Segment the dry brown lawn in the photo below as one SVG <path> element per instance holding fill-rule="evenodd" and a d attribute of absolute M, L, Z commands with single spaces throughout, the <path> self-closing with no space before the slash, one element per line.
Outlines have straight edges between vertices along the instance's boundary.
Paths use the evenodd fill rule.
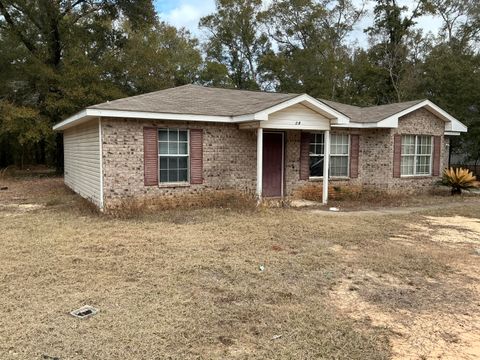
<path fill-rule="evenodd" d="M 480 198 L 434 198 L 428 208 L 411 208 L 403 211 L 385 210 L 332 213 L 319 210 L 285 208 L 240 210 L 226 208 L 166 211 L 132 219 L 117 219 L 96 213 L 62 185 L 62 179 L 42 179 L 0 180 L 0 186 L 9 186 L 0 192 L 0 359 L 391 359 L 476 359 L 480 357 Z M 97 307 L 101 312 L 88 319 L 75 319 L 68 312 L 86 304 Z"/>

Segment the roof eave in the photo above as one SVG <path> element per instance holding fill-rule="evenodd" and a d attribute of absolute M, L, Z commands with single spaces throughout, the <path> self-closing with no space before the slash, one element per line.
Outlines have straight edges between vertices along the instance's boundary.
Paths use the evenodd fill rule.
<path fill-rule="evenodd" d="M 360 128 L 397 128 L 399 118 L 418 109 L 425 107 L 429 111 L 440 118 L 445 121 L 445 133 L 457 134 L 458 133 L 467 132 L 467 127 L 458 120 L 427 99 L 397 113 L 376 122 L 362 123 L 351 121 L 349 117 L 318 100 L 306 94 L 304 94 L 284 101 L 255 113 L 235 116 L 209 115 L 189 114 L 167 113 L 160 113 L 143 111 L 121 110 L 115 110 L 91 108 L 87 108 L 64 120 L 53 127 L 53 131 L 61 131 L 98 117 L 127 118 L 137 118 L 157 120 L 190 121 L 216 122 L 223 123 L 239 123 L 251 121 L 263 121 L 268 120 L 268 115 L 287 108 L 296 104 L 302 104 L 330 119 L 332 127 Z"/>
<path fill-rule="evenodd" d="M 209 115 L 186 114 L 172 113 L 160 113 L 144 111 L 122 110 L 116 110 L 92 108 L 87 108 L 57 124 L 52 129 L 56 131 L 62 131 L 70 127 L 78 125 L 93 118 L 103 117 L 120 118 L 136 118 L 157 120 L 190 121 L 216 122 L 225 123 L 240 123 L 250 121 L 257 121 L 268 120 L 268 115 L 270 114 L 300 103 L 321 114 L 330 119 L 332 124 L 348 124 L 351 120 L 341 113 L 321 102 L 306 94 L 304 94 L 284 101 L 255 113 L 233 116 Z"/>
<path fill-rule="evenodd" d="M 81 111 L 62 121 L 54 125 L 53 128 L 54 131 L 62 131 L 68 128 L 82 123 L 89 120 L 90 118 L 88 111 L 90 109 L 85 109 Z"/>
<path fill-rule="evenodd" d="M 329 119 L 332 124 L 347 124 L 351 121 L 348 117 L 322 102 L 306 94 L 302 94 L 290 99 L 284 101 L 255 113 L 233 117 L 233 122 L 260 121 L 264 121 L 268 120 L 268 116 L 273 113 L 280 111 L 294 105 L 299 104 L 305 105 L 312 110 L 319 113 Z"/>
<path fill-rule="evenodd" d="M 445 135 L 459 135 L 469 130 L 465 125 L 429 100 L 424 100 L 384 119 L 374 122 L 369 122 L 361 123 L 352 121 L 350 124 L 341 126 L 338 125 L 334 127 L 361 128 L 398 128 L 398 124 L 399 118 L 421 108 L 425 108 L 445 122 Z"/>
<path fill-rule="evenodd" d="M 120 110 L 94 109 L 88 108 L 72 116 L 57 124 L 53 128 L 54 131 L 62 131 L 66 129 L 80 124 L 92 118 L 104 117 L 115 118 L 136 118 L 141 119 L 162 120 L 185 121 L 221 122 L 226 123 L 232 122 L 232 116 L 220 116 L 188 114 L 166 113 L 161 113 L 140 111 Z"/>
<path fill-rule="evenodd" d="M 386 126 L 390 125 L 396 128 L 398 127 L 398 122 L 399 118 L 421 108 L 425 108 L 432 113 L 441 119 L 445 121 L 445 131 L 460 132 L 467 132 L 468 128 L 462 123 L 451 115 L 429 100 L 424 100 L 404 110 L 384 119 L 378 122 L 380 124 Z"/>

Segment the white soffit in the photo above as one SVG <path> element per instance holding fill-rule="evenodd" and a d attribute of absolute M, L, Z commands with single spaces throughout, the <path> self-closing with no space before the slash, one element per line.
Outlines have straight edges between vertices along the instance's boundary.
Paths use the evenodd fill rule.
<path fill-rule="evenodd" d="M 189 114 L 162 113 L 118 110 L 111 110 L 89 109 L 88 108 L 72 116 L 57 124 L 52 129 L 58 131 L 64 130 L 72 126 L 75 126 L 94 117 L 130 118 L 141 119 L 185 121 L 191 121 L 214 122 L 227 123 L 232 122 L 232 117 L 228 116 L 189 115 Z"/>

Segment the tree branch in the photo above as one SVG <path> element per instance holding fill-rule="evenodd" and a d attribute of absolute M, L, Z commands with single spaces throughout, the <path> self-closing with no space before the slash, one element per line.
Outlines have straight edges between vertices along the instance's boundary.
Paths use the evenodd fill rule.
<path fill-rule="evenodd" d="M 70 5 L 66 7 L 62 13 L 61 14 L 62 17 L 66 15 L 77 6 L 87 1 L 88 0 L 78 0 L 73 3 L 70 3 Z"/>
<path fill-rule="evenodd" d="M 31 14 L 30 12 L 25 9 L 23 9 L 19 6 L 13 3 L 11 3 L 10 6 L 11 6 L 21 13 L 28 17 L 29 20 L 40 30 L 42 30 L 42 28 L 36 17 Z"/>
<path fill-rule="evenodd" d="M 35 45 L 22 33 L 11 16 L 7 9 L 2 1 L 0 1 L 0 14 L 2 14 L 13 32 L 18 36 L 21 41 L 30 52 L 36 57 L 37 57 L 37 49 Z"/>

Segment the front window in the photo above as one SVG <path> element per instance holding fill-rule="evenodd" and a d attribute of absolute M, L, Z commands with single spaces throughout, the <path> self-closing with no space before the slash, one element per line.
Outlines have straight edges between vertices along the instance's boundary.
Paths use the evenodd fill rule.
<path fill-rule="evenodd" d="M 319 177 L 323 176 L 324 149 L 324 133 L 317 133 L 311 134 L 310 151 L 310 177 Z"/>
<path fill-rule="evenodd" d="M 431 175 L 431 169 L 432 153 L 433 149 L 431 136 L 411 135 L 402 135 L 401 158 L 401 175 L 404 176 Z"/>
<path fill-rule="evenodd" d="M 189 135 L 188 130 L 174 129 L 159 129 L 158 139 L 159 169 L 159 183 L 186 182 L 188 181 L 189 161 Z"/>
<path fill-rule="evenodd" d="M 349 135 L 341 134 L 335 135 L 331 135 L 331 141 L 330 162 L 329 166 L 330 172 L 330 176 L 335 177 L 348 177 L 349 159 Z"/>
<path fill-rule="evenodd" d="M 349 163 L 349 135 L 343 134 L 332 134 L 330 138 L 330 161 L 329 168 L 330 176 L 335 177 L 348 177 Z M 324 133 L 311 134 L 310 149 L 310 177 L 323 177 L 324 149 Z"/>

